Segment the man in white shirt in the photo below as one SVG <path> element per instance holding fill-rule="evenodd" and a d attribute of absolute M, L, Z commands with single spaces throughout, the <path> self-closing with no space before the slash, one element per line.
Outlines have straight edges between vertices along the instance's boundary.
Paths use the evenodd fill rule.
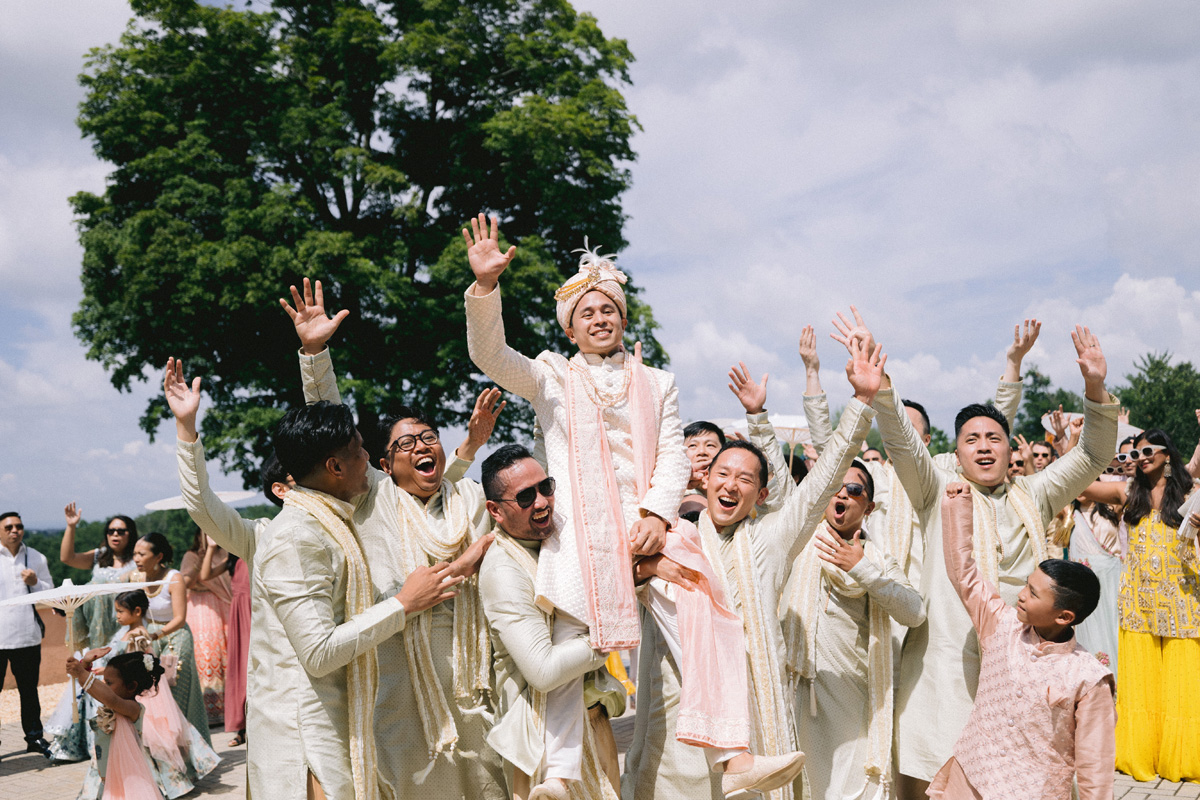
<path fill-rule="evenodd" d="M 10 664 L 16 682 L 20 700 L 22 725 L 27 743 L 27 752 L 39 753 L 50 759 L 49 746 L 42 734 L 41 711 L 37 690 L 41 658 L 41 643 L 45 629 L 33 606 L 17 606 L 0 609 L 0 685 L 4 679 Z M 0 601 L 23 594 L 54 588 L 45 556 L 23 544 L 25 528 L 19 515 L 16 511 L 0 514 L 0 588 Z"/>

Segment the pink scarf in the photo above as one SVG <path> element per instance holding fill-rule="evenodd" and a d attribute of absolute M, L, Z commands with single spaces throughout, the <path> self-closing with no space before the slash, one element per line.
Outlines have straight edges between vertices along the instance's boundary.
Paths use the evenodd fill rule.
<path fill-rule="evenodd" d="M 605 653 L 637 647 L 641 639 L 632 568 L 632 554 L 601 409 L 589 396 L 585 385 L 587 365 L 577 358 L 570 361 L 566 389 L 574 523 L 585 594 L 591 618 L 590 637 L 592 647 Z M 682 687 L 676 737 L 681 742 L 702 746 L 735 748 L 748 746 L 749 734 L 744 630 L 740 618 L 726 607 L 720 583 L 703 553 L 696 528 L 687 523 L 670 530 L 662 555 L 705 576 L 704 591 L 678 591 L 676 596 L 684 663 L 680 664 Z M 661 421 L 661 400 L 645 365 L 632 363 L 626 400 L 630 405 L 635 478 L 639 499 L 650 488 Z"/>

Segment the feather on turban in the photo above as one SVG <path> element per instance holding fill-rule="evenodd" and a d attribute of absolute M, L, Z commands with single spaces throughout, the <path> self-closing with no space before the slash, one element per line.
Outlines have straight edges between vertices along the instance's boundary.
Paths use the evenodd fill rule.
<path fill-rule="evenodd" d="M 582 297 L 589 291 L 601 291 L 616 303 L 623 318 L 627 318 L 627 303 L 622 285 L 627 282 L 627 276 L 615 267 L 613 260 L 616 255 L 600 253 L 600 248 L 588 249 L 585 236 L 585 247 L 572 252 L 582 252 L 579 262 L 579 271 L 554 293 L 557 303 L 556 316 L 564 330 L 571 326 L 571 319 L 575 308 Z"/>

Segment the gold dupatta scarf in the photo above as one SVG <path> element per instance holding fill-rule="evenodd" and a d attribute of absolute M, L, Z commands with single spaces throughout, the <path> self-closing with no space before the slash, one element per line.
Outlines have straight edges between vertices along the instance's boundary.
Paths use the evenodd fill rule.
<path fill-rule="evenodd" d="M 885 468 L 890 478 L 886 524 L 884 532 L 884 549 L 896 559 L 907 574 L 908 560 L 911 554 L 914 524 L 920 524 L 915 522 L 915 513 L 912 503 L 898 477 L 893 466 L 889 463 Z"/>
<path fill-rule="evenodd" d="M 749 665 L 748 678 L 751 714 L 756 723 L 750 728 L 757 745 L 755 751 L 764 755 L 782 755 L 795 749 L 792 703 L 784 695 L 783 675 L 776 648 L 769 634 L 770 626 L 780 624 L 762 599 L 754 568 L 748 533 L 744 529 L 731 534 L 734 553 L 732 564 L 721 557 L 721 538 L 706 510 L 700 514 L 698 527 L 704 552 L 722 586 L 724 597 L 731 598 L 736 594 L 740 601 Z M 773 800 L 793 800 L 792 786 L 788 785 L 767 794 Z M 730 593 L 730 585 L 737 588 L 735 594 Z"/>
<path fill-rule="evenodd" d="M 379 677 L 375 648 L 369 648 L 349 662 L 347 673 L 349 710 L 348 717 L 350 757 L 355 796 L 359 800 L 380 800 L 386 793 L 381 791 L 376 762 L 376 748 L 373 719 Z M 368 564 L 356 535 L 326 495 L 297 486 L 287 493 L 283 504 L 294 506 L 312 515 L 342 550 L 345 557 L 346 573 L 345 607 L 347 618 L 363 613 L 372 605 L 374 599 Z"/>
<path fill-rule="evenodd" d="M 586 719 L 584 723 L 582 770 L 582 781 L 567 781 L 570 800 L 620 800 L 602 767 L 595 744 L 590 722 Z M 524 547 L 503 530 L 496 527 L 494 545 L 510 556 L 513 560 L 529 577 L 532 583 L 536 580 L 537 562 L 530 550 Z M 544 740 L 545 732 L 546 694 L 529 687 L 530 703 L 536 728 Z M 553 630 L 553 616 L 538 606 L 543 619 L 549 629 Z M 535 776 L 530 776 L 532 784 Z"/>
<path fill-rule="evenodd" d="M 402 574 L 408 575 L 420 567 L 427 566 L 431 557 L 437 561 L 451 561 L 470 545 L 471 519 L 466 500 L 455 484 L 443 480 L 441 491 L 445 522 L 441 535 L 430 522 L 425 504 L 408 493 L 397 488 L 397 510 Z M 409 671 L 426 740 L 432 758 L 443 752 L 453 752 L 459 738 L 448 701 L 438 681 L 432 653 L 431 637 L 432 613 L 423 613 L 410 617 L 402 634 Z M 490 689 L 491 650 L 487 627 L 475 579 L 459 584 L 453 611 L 453 678 L 455 699 L 478 709 Z"/>
<path fill-rule="evenodd" d="M 810 716 L 817 717 L 815 682 L 818 625 L 824 611 L 822 587 L 825 581 L 842 596 L 852 598 L 862 597 L 867 590 L 844 571 L 820 558 L 814 534 L 797 560 L 788 606 L 794 613 L 788 615 L 784 628 L 789 671 L 809 682 Z M 868 628 L 867 675 L 870 710 L 866 774 L 879 777 L 885 786 L 891 782 L 892 725 L 893 721 L 891 619 L 881 604 L 868 602 Z M 864 541 L 864 557 L 882 568 L 883 562 L 882 552 L 872 541 Z M 833 537 L 840 535 L 823 520 L 817 529 Z"/>
<path fill-rule="evenodd" d="M 999 562 L 1004 557 L 1003 546 L 999 533 L 996 500 L 988 495 L 988 489 L 972 483 L 973 517 L 974 534 L 973 539 L 973 555 L 984 579 L 994 586 L 999 587 Z M 1038 564 L 1047 558 L 1046 528 L 1033 500 L 1026 491 L 1014 483 L 1008 486 L 1007 493 L 1011 506 L 1024 526 Z"/>

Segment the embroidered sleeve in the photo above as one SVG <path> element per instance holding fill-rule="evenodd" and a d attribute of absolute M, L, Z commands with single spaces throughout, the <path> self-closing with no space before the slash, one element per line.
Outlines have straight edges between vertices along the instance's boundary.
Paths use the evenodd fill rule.
<path fill-rule="evenodd" d="M 893 389 L 881 390 L 876 396 L 873 406 L 878 412 L 878 424 L 890 462 L 905 492 L 919 513 L 932 509 L 940 500 L 942 485 L 939 479 L 939 472 L 933 459 L 898 400 L 898 394 L 893 385 Z"/>
<path fill-rule="evenodd" d="M 1111 800 L 1114 794 L 1115 748 L 1115 708 L 1110 677 L 1106 677 L 1083 697 L 1076 706 L 1075 753 L 1079 800 Z"/>
<path fill-rule="evenodd" d="M 1097 478 L 1110 463 L 1117 444 L 1117 417 L 1120 407 L 1118 403 L 1098 404 L 1084 398 L 1084 425 L 1079 445 L 1038 473 L 1027 478 L 1026 482 L 1047 524 L 1059 510 L 1065 507 Z"/>
<path fill-rule="evenodd" d="M 547 365 L 525 356 L 508 346 L 505 336 L 500 290 L 498 286 L 483 297 L 473 295 L 470 287 L 465 294 L 468 349 L 472 362 L 503 389 L 531 401 L 538 393 L 541 381 L 552 376 L 551 368 Z"/>

